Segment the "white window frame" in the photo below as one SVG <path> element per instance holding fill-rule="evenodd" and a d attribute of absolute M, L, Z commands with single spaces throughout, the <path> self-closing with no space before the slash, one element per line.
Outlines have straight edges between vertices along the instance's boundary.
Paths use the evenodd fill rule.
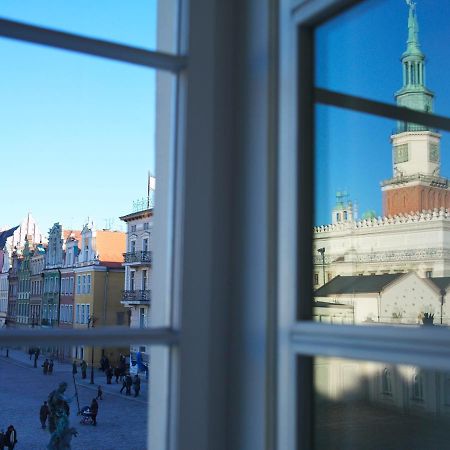
<path fill-rule="evenodd" d="M 155 255 L 153 297 L 171 300 L 152 303 L 152 328 L 124 332 L 96 329 L 77 333 L 64 330 L 65 343 L 90 345 L 94 342 L 106 342 L 110 345 L 141 342 L 149 345 L 153 367 L 149 413 L 148 448 L 166 450 L 224 450 L 233 441 L 237 448 L 274 448 L 274 397 L 275 325 L 274 255 L 276 218 L 273 194 L 276 190 L 275 154 L 277 121 L 274 90 L 277 77 L 274 62 L 277 52 L 271 41 L 276 37 L 278 4 L 272 0 L 225 2 L 221 0 L 182 0 L 180 10 L 168 1 L 160 2 L 158 36 L 178 51 L 176 55 L 149 51 L 0 19 L 0 35 L 167 71 L 177 76 L 171 79 L 158 71 L 156 170 L 159 186 L 156 192 L 153 250 Z M 24 330 L 19 334 L 1 336 L 0 343 L 22 344 L 32 337 Z M 180 11 L 179 39 L 167 25 Z M 39 333 L 40 342 L 52 342 L 54 333 Z"/>
<path fill-rule="evenodd" d="M 338 356 L 342 358 L 378 361 L 390 364 L 405 364 L 433 369 L 450 370 L 449 354 L 450 338 L 434 328 L 406 329 L 391 327 L 375 327 L 336 325 L 312 322 L 312 305 L 311 298 L 313 277 L 312 258 L 312 236 L 314 193 L 313 182 L 314 106 L 316 102 L 345 108 L 398 120 L 426 124 L 439 129 L 450 130 L 450 119 L 406 109 L 388 104 L 314 88 L 314 27 L 336 16 L 342 11 L 360 2 L 356 0 L 281 0 L 279 72 L 280 86 L 279 109 L 278 212 L 278 265 L 277 269 L 278 323 L 278 368 L 277 449 L 312 449 L 314 429 L 313 403 L 314 397 L 312 364 L 315 356 Z"/>

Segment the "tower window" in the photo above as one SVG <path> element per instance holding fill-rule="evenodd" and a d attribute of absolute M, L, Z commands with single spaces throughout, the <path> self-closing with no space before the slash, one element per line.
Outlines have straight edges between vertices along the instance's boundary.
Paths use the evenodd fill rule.
<path fill-rule="evenodd" d="M 398 145 L 394 146 L 394 164 L 406 162 L 409 160 L 408 144 L 400 144 L 402 145 Z"/>

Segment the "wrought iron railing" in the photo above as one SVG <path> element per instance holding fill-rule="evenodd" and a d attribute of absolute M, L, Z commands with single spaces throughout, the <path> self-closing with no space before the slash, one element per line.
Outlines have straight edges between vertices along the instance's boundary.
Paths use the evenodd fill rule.
<path fill-rule="evenodd" d="M 122 301 L 127 302 L 150 302 L 151 300 L 151 291 L 149 290 L 124 290 L 122 293 Z"/>
<path fill-rule="evenodd" d="M 137 251 L 135 252 L 128 252 L 123 254 L 125 263 L 152 263 L 152 252 L 150 251 Z"/>

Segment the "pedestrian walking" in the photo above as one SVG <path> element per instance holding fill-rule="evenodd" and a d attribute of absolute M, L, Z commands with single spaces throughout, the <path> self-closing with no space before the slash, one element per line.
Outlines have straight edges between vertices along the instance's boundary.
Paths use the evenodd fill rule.
<path fill-rule="evenodd" d="M 37 363 L 40 351 L 41 350 L 37 349 L 36 350 L 34 353 L 34 368 L 37 368 Z"/>
<path fill-rule="evenodd" d="M 80 364 L 82 375 L 82 379 L 86 379 L 87 364 L 85 360 L 83 359 Z"/>
<path fill-rule="evenodd" d="M 140 386 L 141 382 L 140 378 L 138 374 L 136 374 L 133 381 L 133 388 L 135 393 L 134 397 L 137 397 L 139 394 L 140 390 Z"/>
<path fill-rule="evenodd" d="M 75 375 L 77 374 L 77 364 L 75 359 L 72 364 L 72 374 Z"/>
<path fill-rule="evenodd" d="M 4 446 L 6 445 L 6 434 L 3 429 L 1 430 L 0 431 L 0 450 L 4 450 Z"/>
<path fill-rule="evenodd" d="M 43 367 L 43 371 L 44 375 L 48 375 L 49 363 L 48 359 L 45 359 L 45 360 L 42 366 Z"/>
<path fill-rule="evenodd" d="M 120 391 L 121 394 L 125 388 L 126 390 L 126 380 L 127 379 L 123 378 L 122 383 L 122 387 Z"/>
<path fill-rule="evenodd" d="M 119 382 L 120 372 L 121 374 L 120 369 L 118 366 L 114 368 L 114 370 L 115 382 L 117 383 Z"/>
<path fill-rule="evenodd" d="M 54 363 L 52 359 L 51 359 L 49 363 L 48 369 L 48 373 L 50 376 L 53 372 Z"/>
<path fill-rule="evenodd" d="M 96 399 L 104 400 L 103 399 L 103 393 L 101 385 L 99 385 L 97 391 L 97 395 Z"/>
<path fill-rule="evenodd" d="M 43 405 L 40 408 L 40 410 L 39 415 L 42 429 L 44 429 L 46 428 L 46 424 L 47 418 L 49 414 L 49 408 L 47 404 L 47 401 L 44 401 Z"/>
<path fill-rule="evenodd" d="M 13 450 L 17 442 L 17 434 L 15 429 L 13 425 L 10 425 L 7 430 L 6 435 L 5 433 L 6 440 L 5 438 L 6 445 L 8 450 Z"/>
<path fill-rule="evenodd" d="M 131 395 L 131 389 L 133 382 L 133 381 L 130 375 L 128 373 L 125 378 L 126 388 L 126 395 Z"/>
<path fill-rule="evenodd" d="M 93 421 L 93 425 L 96 426 L 97 424 L 96 417 L 97 419 L 98 409 L 98 403 L 96 399 L 94 398 L 91 403 L 90 408 L 91 413 Z"/>
<path fill-rule="evenodd" d="M 106 368 L 105 372 L 107 380 L 107 384 L 111 384 L 112 379 L 113 375 L 113 371 L 111 367 L 109 366 L 110 367 Z"/>

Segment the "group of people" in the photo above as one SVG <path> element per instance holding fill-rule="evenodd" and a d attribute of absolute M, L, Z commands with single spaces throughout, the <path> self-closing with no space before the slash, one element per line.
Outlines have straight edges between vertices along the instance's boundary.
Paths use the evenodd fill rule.
<path fill-rule="evenodd" d="M 113 368 L 110 364 L 109 360 L 106 356 L 102 356 L 100 363 L 100 368 L 105 374 L 107 380 L 107 384 L 112 384 L 112 379 L 114 375 L 115 379 L 115 382 L 118 383 L 123 380 L 126 374 L 127 367 L 126 363 L 126 359 L 124 355 L 120 354 L 119 360 L 119 364 Z"/>
<path fill-rule="evenodd" d="M 42 365 L 43 369 L 43 374 L 46 375 L 50 375 L 53 373 L 54 363 L 52 359 L 48 360 L 47 357 Z"/>
<path fill-rule="evenodd" d="M 84 359 L 80 362 L 80 366 L 82 377 L 82 379 L 86 379 L 87 375 L 87 367 L 88 367 L 86 362 Z M 75 359 L 72 364 L 72 373 L 74 377 L 76 375 L 78 371 L 77 368 L 77 363 Z"/>
<path fill-rule="evenodd" d="M 140 396 L 139 395 L 141 385 L 141 381 L 139 375 L 137 374 L 132 378 L 130 374 L 128 372 L 124 378 L 123 377 L 122 387 L 120 391 L 121 394 L 125 388 L 125 391 L 126 389 L 125 395 L 131 395 L 131 390 L 132 386 L 135 393 L 134 397 Z"/>
<path fill-rule="evenodd" d="M 9 425 L 6 432 L 5 433 L 2 429 L 0 432 L 0 448 L 1 450 L 6 449 L 10 450 L 14 449 L 15 446 L 17 442 L 17 433 L 13 425 Z"/>

